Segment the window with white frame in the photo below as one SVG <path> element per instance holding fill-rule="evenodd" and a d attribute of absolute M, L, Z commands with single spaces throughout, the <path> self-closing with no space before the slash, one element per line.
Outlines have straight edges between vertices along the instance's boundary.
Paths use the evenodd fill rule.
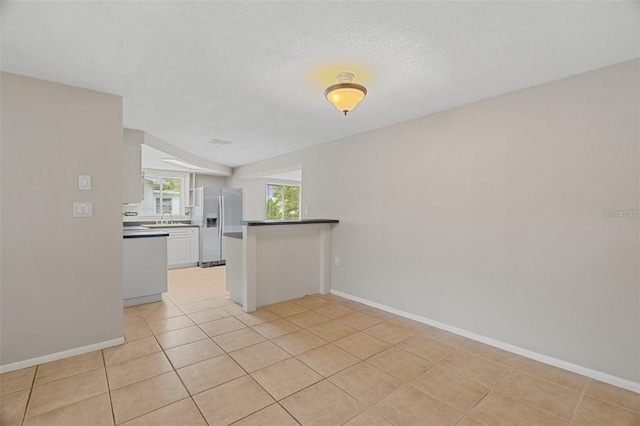
<path fill-rule="evenodd" d="M 300 219 L 300 185 L 291 185 L 270 183 L 266 185 L 266 220 L 296 220 Z"/>
<path fill-rule="evenodd" d="M 181 216 L 185 214 L 185 203 L 188 190 L 188 185 L 189 173 L 174 171 L 165 171 L 146 169 L 144 171 L 144 186 L 143 190 L 144 194 L 140 209 L 140 215 L 149 216 L 160 216 L 164 213 L 169 213 L 173 216 Z"/>

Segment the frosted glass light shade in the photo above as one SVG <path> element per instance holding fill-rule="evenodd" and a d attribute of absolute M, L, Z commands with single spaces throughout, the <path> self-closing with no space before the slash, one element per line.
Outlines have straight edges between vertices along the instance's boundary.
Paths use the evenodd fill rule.
<path fill-rule="evenodd" d="M 342 82 L 332 85 L 325 89 L 324 94 L 327 100 L 333 104 L 337 109 L 345 114 L 354 109 L 359 102 L 363 100 L 367 93 L 367 90 L 364 86 L 350 82 L 353 78 L 353 74 L 347 72 L 338 74 L 338 79 Z"/>

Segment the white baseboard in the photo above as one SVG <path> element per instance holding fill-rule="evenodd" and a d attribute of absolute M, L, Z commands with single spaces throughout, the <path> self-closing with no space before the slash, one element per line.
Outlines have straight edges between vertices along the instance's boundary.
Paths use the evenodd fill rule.
<path fill-rule="evenodd" d="M 90 345 L 56 353 L 43 356 L 0 366 L 0 373 L 5 373 L 53 361 L 102 349 L 126 343 L 124 337 L 120 337 L 112 340 L 105 341 Z"/>
<path fill-rule="evenodd" d="M 128 307 L 143 304 L 157 302 L 162 300 L 162 293 L 158 293 L 158 294 L 146 296 L 137 297 L 126 299 L 124 299 L 123 303 L 123 307 Z"/>
<path fill-rule="evenodd" d="M 409 313 L 358 297 L 331 289 L 332 294 L 373 307 L 441 329 L 516 354 L 550 365 L 566 370 L 622 388 L 638 393 L 640 393 L 640 383 L 635 382 L 575 364 L 538 353 L 513 345 L 490 338 L 479 334 L 455 327 L 427 318 Z"/>

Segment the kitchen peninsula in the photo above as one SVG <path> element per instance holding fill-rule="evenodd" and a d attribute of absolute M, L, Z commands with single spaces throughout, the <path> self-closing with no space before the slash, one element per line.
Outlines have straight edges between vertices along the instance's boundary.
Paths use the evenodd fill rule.
<path fill-rule="evenodd" d="M 329 219 L 308 219 L 290 221 L 241 221 L 243 232 L 229 233 L 225 234 L 227 253 L 227 289 L 230 293 L 232 300 L 241 303 L 245 312 L 253 312 L 258 307 L 317 293 L 325 294 L 329 292 L 331 284 L 330 276 L 331 268 L 330 262 L 331 230 L 340 221 Z"/>

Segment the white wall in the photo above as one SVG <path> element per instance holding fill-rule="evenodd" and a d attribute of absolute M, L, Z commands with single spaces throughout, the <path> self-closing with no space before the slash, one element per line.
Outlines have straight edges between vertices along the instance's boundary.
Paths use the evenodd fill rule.
<path fill-rule="evenodd" d="M 122 203 L 127 204 L 131 203 L 136 204 L 140 203 L 141 199 L 141 172 L 142 150 L 141 146 L 144 142 L 144 132 L 139 130 L 125 128 L 123 131 L 122 156 L 122 170 L 123 174 L 122 179 Z"/>
<path fill-rule="evenodd" d="M 230 187 L 239 188 L 243 188 L 243 219 L 248 220 L 266 220 L 266 187 L 267 183 L 275 183 L 287 185 L 299 185 L 301 188 L 301 204 L 304 196 L 303 182 L 278 179 L 250 178 L 236 178 L 230 177 L 227 181 Z"/>
<path fill-rule="evenodd" d="M 192 164 L 198 166 L 226 175 L 230 175 L 232 170 L 231 167 L 216 163 L 183 150 L 170 143 L 159 138 L 145 131 L 144 138 L 144 144 L 170 155 Z"/>
<path fill-rule="evenodd" d="M 5 367 L 56 354 L 110 344 L 122 337 L 122 162 L 122 101 L 120 97 L 6 73 L 2 73 L 1 186 L 2 203 L 1 230 L 0 364 Z M 93 202 L 93 218 L 72 218 L 72 205 L 74 201 Z M 78 191 L 79 174 L 92 176 L 93 190 Z"/>
<path fill-rule="evenodd" d="M 639 209 L 639 170 L 640 62 L 636 60 L 553 82 L 235 169 L 230 185 L 245 187 L 249 212 L 258 201 L 255 179 L 241 179 L 268 170 L 300 163 L 304 172 L 303 205 L 310 205 L 311 216 L 340 219 L 333 232 L 332 255 L 341 257 L 341 266 L 332 268 L 333 289 L 627 380 L 640 383 L 640 324 L 639 221 L 637 217 L 609 218 L 602 215 L 603 209 Z"/>
<path fill-rule="evenodd" d="M 195 187 L 205 186 L 206 187 L 226 187 L 226 183 L 227 177 L 223 176 L 206 175 L 200 174 L 195 174 Z"/>

